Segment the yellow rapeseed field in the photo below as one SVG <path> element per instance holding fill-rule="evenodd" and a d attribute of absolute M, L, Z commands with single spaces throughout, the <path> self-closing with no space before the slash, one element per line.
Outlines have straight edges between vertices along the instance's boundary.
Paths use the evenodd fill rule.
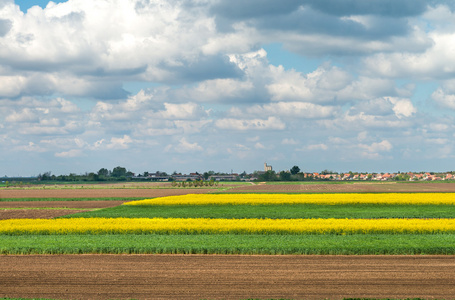
<path fill-rule="evenodd" d="M 208 233 L 261 234 L 342 234 L 362 233 L 366 234 L 373 233 L 407 233 L 411 234 L 432 233 L 442 233 L 455 232 L 455 219 L 316 219 L 231 219 L 183 218 L 75 218 L 71 219 L 13 219 L 0 221 L 0 234 L 104 234 L 108 233 L 119 234 L 141 233 L 188 234 Z"/>
<path fill-rule="evenodd" d="M 455 193 L 384 193 L 374 194 L 353 193 L 349 194 L 194 194 L 164 197 L 128 202 L 123 205 L 212 205 L 216 204 L 221 205 L 225 204 L 234 205 L 277 204 L 327 204 L 331 205 L 344 204 L 398 204 L 421 205 L 427 204 L 446 205 L 455 205 Z"/>

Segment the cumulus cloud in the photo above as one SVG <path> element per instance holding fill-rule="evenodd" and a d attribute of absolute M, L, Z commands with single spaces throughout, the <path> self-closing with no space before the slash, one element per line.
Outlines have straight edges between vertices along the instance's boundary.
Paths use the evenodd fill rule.
<path fill-rule="evenodd" d="M 436 91 L 435 90 L 431 96 L 431 99 L 438 105 L 444 108 L 447 108 L 455 110 L 455 93 L 452 93 L 452 91 L 445 90 L 445 89 L 440 87 Z"/>
<path fill-rule="evenodd" d="M 106 145 L 107 149 L 127 149 L 129 148 L 129 144 L 130 144 L 134 141 L 128 135 L 124 135 L 122 138 L 112 137 L 109 144 Z"/>
<path fill-rule="evenodd" d="M 40 94 L 60 92 L 81 96 L 87 95 L 97 98 L 121 98 L 127 95 L 118 79 L 169 82 L 196 81 L 216 78 L 239 77 L 238 70 L 223 52 L 218 51 L 206 56 L 199 50 L 217 36 L 213 20 L 201 6 L 186 6 L 178 2 L 159 1 L 154 3 L 145 2 L 138 6 L 137 1 L 130 0 L 121 2 L 104 0 L 90 1 L 72 0 L 58 4 L 51 3 L 44 10 L 37 6 L 30 8 L 26 15 L 22 13 L 14 3 L 7 3 L 0 10 L 0 63 L 4 66 L 16 70 L 17 74 L 8 76 L 14 87 L 0 89 L 0 96 L 15 96 L 33 92 Z M 45 73 L 38 80 L 39 84 L 32 87 L 32 76 Z M 9 19 L 1 19 L 6 15 Z"/>
<path fill-rule="evenodd" d="M 375 153 L 380 152 L 389 151 L 393 148 L 392 144 L 388 141 L 386 140 L 384 140 L 378 143 L 373 143 L 370 145 L 362 145 L 364 144 L 359 145 L 360 147 L 365 149 L 370 152 Z"/>
<path fill-rule="evenodd" d="M 262 143 L 258 142 L 254 145 L 255 150 L 256 149 L 265 149 L 266 148 Z"/>
<path fill-rule="evenodd" d="M 298 143 L 295 139 L 291 138 L 286 138 L 282 140 L 281 143 L 281 144 L 286 145 L 297 145 Z"/>
<path fill-rule="evenodd" d="M 168 152 L 175 152 L 184 154 L 187 153 L 199 152 L 203 151 L 203 149 L 197 142 L 193 143 L 188 142 L 186 138 L 181 138 L 176 146 L 169 144 L 171 145 L 166 146 L 165 151 Z"/>
<path fill-rule="evenodd" d="M 455 108 L 454 58 L 455 6 L 445 1 L 404 0 L 294 1 L 277 2 L 272 0 L 230 1 L 69 0 L 61 3 L 50 2 L 45 8 L 36 6 L 22 13 L 16 1 L 0 1 L 0 150 L 15 161 L 20 161 L 15 152 L 36 153 L 41 159 L 83 157 L 88 160 L 109 161 L 112 152 L 135 151 L 130 160 L 141 166 L 148 163 L 163 169 L 171 164 L 197 167 L 197 163 L 222 167 L 227 163 L 251 170 L 255 160 L 273 161 L 284 170 L 301 158 L 297 150 L 308 152 L 308 164 L 317 170 L 322 163 L 344 166 L 348 163 L 368 163 L 370 159 L 393 158 L 394 163 L 402 163 L 404 157 L 418 163 L 429 151 L 450 157 L 449 150 L 454 148 L 454 117 L 450 114 Z M 154 153 L 154 161 L 143 162 L 149 153 Z M 194 153 L 204 156 L 204 161 L 196 161 Z"/>
<path fill-rule="evenodd" d="M 83 153 L 82 150 L 78 149 L 72 149 L 72 150 L 61 152 L 55 153 L 55 155 L 56 157 L 65 158 L 79 157 L 82 156 Z"/>
<path fill-rule="evenodd" d="M 327 150 L 328 148 L 329 147 L 325 144 L 324 144 L 320 143 L 322 144 L 317 144 L 309 145 L 301 149 L 302 150 Z"/>
<path fill-rule="evenodd" d="M 411 116 L 417 112 L 417 110 L 409 99 L 401 99 L 389 98 L 389 101 L 394 105 L 393 110 L 398 118 L 406 117 L 410 117 Z"/>
<path fill-rule="evenodd" d="M 217 120 L 215 123 L 216 126 L 221 129 L 238 130 L 244 131 L 245 130 L 282 130 L 286 127 L 284 123 L 279 119 L 275 117 L 270 117 L 266 119 L 240 119 L 226 118 Z"/>

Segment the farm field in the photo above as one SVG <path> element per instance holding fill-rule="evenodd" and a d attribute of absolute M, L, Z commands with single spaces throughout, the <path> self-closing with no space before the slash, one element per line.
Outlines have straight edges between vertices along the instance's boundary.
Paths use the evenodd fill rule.
<path fill-rule="evenodd" d="M 397 268 L 407 257 L 426 259 L 438 266 L 454 266 L 455 243 L 454 194 L 448 193 L 454 184 L 441 183 L 446 193 L 435 193 L 436 189 L 422 182 L 420 189 L 411 185 L 417 193 L 403 193 L 409 188 L 408 184 L 398 184 L 392 193 L 384 193 L 386 184 L 374 184 L 376 188 L 365 194 L 339 194 L 330 190 L 330 186 L 353 186 L 357 184 L 326 184 L 326 192 L 305 192 L 299 196 L 292 192 L 282 195 L 255 193 L 240 190 L 252 187 L 273 186 L 278 193 L 283 185 L 242 185 L 219 189 L 140 189 L 150 191 L 169 191 L 168 195 L 143 197 L 150 201 L 135 201 L 134 189 L 118 189 L 133 191 L 121 201 L 118 196 L 90 197 L 71 196 L 54 198 L 34 197 L 2 198 L 0 202 L 0 219 L 8 213 L 28 211 L 40 220 L 25 216 L 26 220 L 19 217 L 4 217 L 0 224 L 0 254 L 0 260 L 10 257 L 35 258 L 38 265 L 49 258 L 75 260 L 90 257 L 103 262 L 106 254 L 118 254 L 113 257 L 143 257 L 147 261 L 166 256 L 176 257 L 183 253 L 190 262 L 194 256 L 208 261 L 213 257 L 221 258 L 217 265 L 212 265 L 211 269 L 218 269 L 236 256 L 240 260 L 257 256 L 256 265 L 275 257 L 282 259 L 295 258 L 294 266 L 289 269 L 291 276 L 286 282 L 291 282 L 287 292 L 279 289 L 284 281 L 263 282 L 265 266 L 255 273 L 245 270 L 227 268 L 217 271 L 249 274 L 250 280 L 241 284 L 232 279 L 232 285 L 220 286 L 218 291 L 224 291 L 223 297 L 213 291 L 207 298 L 246 299 L 253 297 L 259 298 L 318 299 L 324 298 L 337 299 L 344 297 L 406 298 L 411 297 L 451 299 L 448 295 L 453 295 L 453 283 L 442 284 L 436 293 L 426 293 L 414 287 L 437 281 L 439 274 L 421 270 L 422 277 L 412 275 L 416 282 L 405 281 L 406 270 Z M 327 254 L 335 254 L 334 259 L 346 254 L 350 264 L 363 259 L 370 261 L 384 257 L 393 261 L 390 266 L 373 266 L 367 263 L 351 271 L 354 275 L 370 281 L 370 293 L 354 287 L 357 283 L 347 280 L 341 268 L 331 284 L 326 280 L 316 279 L 306 286 L 307 274 L 303 270 L 308 262 L 316 267 L 310 273 L 315 279 L 323 269 L 318 269 Z M 55 281 L 55 290 L 63 289 L 56 294 L 0 294 L 0 297 L 78 298 L 73 292 L 65 294 L 62 290 L 69 285 L 64 279 Z M 139 284 L 129 297 L 143 299 L 148 292 L 158 296 L 159 288 Z M 214 285 L 221 284 L 210 273 L 209 268 L 199 269 L 194 276 Z M 86 295 L 85 298 L 105 298 L 112 292 L 112 298 L 124 298 L 124 290 L 115 295 L 107 283 L 98 295 Z M 35 284 L 39 288 L 50 284 L 38 278 L 29 278 L 24 271 L 16 273 L 18 277 Z M 393 277 L 404 278 L 397 284 L 387 277 L 381 281 L 381 269 L 392 266 Z M 254 291 L 258 281 L 270 287 L 270 292 L 247 294 L 246 290 Z M 193 283 L 183 276 L 186 291 L 203 287 Z M 327 284 L 347 287 L 338 294 L 329 291 Z M 377 289 L 371 289 L 371 285 L 375 280 L 386 287 L 383 294 Z M 39 217 L 39 212 L 59 211 L 58 216 Z M 124 275 L 110 275 L 112 283 L 125 281 Z M 95 263 L 84 267 L 92 274 L 98 272 Z M 141 271 L 134 277 L 143 283 L 147 272 Z M 202 293 L 189 295 L 182 291 L 177 298 L 191 298 Z M 207 195 L 183 196 L 196 190 Z M 160 281 L 161 276 L 155 275 L 151 280 Z M 180 203 L 181 199 L 190 199 L 189 203 Z M 163 298 L 176 298 L 176 294 L 171 294 Z M 59 268 L 56 264 L 49 277 Z M 284 185 L 290 189 L 300 185 Z M 113 274 L 119 270 L 111 265 Z M 300 258 L 309 258 L 304 264 Z M 319 186 L 313 183 L 304 186 Z M 93 189 L 89 191 L 110 189 Z M 411 256 L 395 256 L 403 254 Z"/>
<path fill-rule="evenodd" d="M 335 300 L 347 297 L 385 299 L 402 299 L 411 298 L 432 299 L 452 299 L 455 294 L 455 261 L 448 256 L 365 256 L 247 255 L 173 255 L 16 255 L 0 256 L 0 264 L 3 272 L 0 272 L 0 296 L 33 298 L 37 297 L 55 299 L 305 299 L 310 300 L 331 299 Z"/>
<path fill-rule="evenodd" d="M 232 193 L 372 193 L 403 192 L 455 192 L 455 183 L 415 182 L 354 182 L 332 182 L 324 183 L 316 182 L 288 183 L 278 182 L 262 184 L 237 186 L 225 192 Z"/>

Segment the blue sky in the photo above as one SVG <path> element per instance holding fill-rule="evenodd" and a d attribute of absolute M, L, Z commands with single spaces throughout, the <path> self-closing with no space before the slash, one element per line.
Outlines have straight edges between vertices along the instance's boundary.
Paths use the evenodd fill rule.
<path fill-rule="evenodd" d="M 237 0 L 189 1 L 133 0 L 114 1 L 110 0 L 26 1 L 0 0 L 0 152 L 0 175 L 28 176 L 50 171 L 54 174 L 83 173 L 123 166 L 136 173 L 147 171 L 186 172 L 202 171 L 237 172 L 261 170 L 265 161 L 279 171 L 297 165 L 304 171 L 315 172 L 327 169 L 339 172 L 352 171 L 388 172 L 403 171 L 454 171 L 455 129 L 455 57 L 452 50 L 455 45 L 455 11 L 450 1 L 392 0 L 307 1 Z"/>

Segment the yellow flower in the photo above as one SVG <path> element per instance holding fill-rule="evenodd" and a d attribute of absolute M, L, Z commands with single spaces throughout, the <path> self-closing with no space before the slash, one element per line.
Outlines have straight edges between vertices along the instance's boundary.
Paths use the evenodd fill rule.
<path fill-rule="evenodd" d="M 16 219 L 0 221 L 0 234 L 100 234 L 113 233 L 118 234 L 143 233 L 182 234 L 215 233 L 256 234 L 345 234 L 362 233 L 366 234 L 373 233 L 408 233 L 412 234 L 427 233 L 438 233 L 455 232 L 455 219 L 328 219 L 244 219 L 168 218 L 75 218 L 71 219 Z"/>
<path fill-rule="evenodd" d="M 194 194 L 164 197 L 128 202 L 123 205 L 228 205 L 283 204 L 326 204 L 330 205 L 345 204 L 402 204 L 417 205 L 432 204 L 439 205 L 443 204 L 448 205 L 455 205 L 455 193 L 386 193 L 374 194 L 352 193 L 350 194 Z"/>

